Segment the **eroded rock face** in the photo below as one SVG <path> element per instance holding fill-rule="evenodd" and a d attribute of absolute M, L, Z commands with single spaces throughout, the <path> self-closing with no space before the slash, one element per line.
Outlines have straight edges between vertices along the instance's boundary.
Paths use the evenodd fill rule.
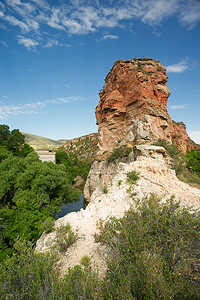
<path fill-rule="evenodd" d="M 65 274 L 69 268 L 79 264 L 82 257 L 86 255 L 91 257 L 94 269 L 98 269 L 99 274 L 105 274 L 106 270 L 105 260 L 107 253 L 106 248 L 99 243 L 95 242 L 95 234 L 99 232 L 99 224 L 103 224 L 112 217 L 121 218 L 127 210 L 134 206 L 133 198 L 142 200 L 145 197 L 149 197 L 152 192 L 164 201 L 168 200 L 173 194 L 175 197 L 175 201 L 180 202 L 180 206 L 192 207 L 199 210 L 200 204 L 200 190 L 192 187 L 181 181 L 176 177 L 175 171 L 168 167 L 169 162 L 169 158 L 164 148 L 160 147 L 145 145 L 137 145 L 127 159 L 126 157 L 126 162 L 111 163 L 106 166 L 106 162 L 95 162 L 88 177 L 88 188 L 91 183 L 91 189 L 88 193 L 90 197 L 90 202 L 84 211 L 82 208 L 79 212 L 72 212 L 54 222 L 56 228 L 69 223 L 74 231 L 78 231 L 79 238 L 76 243 L 69 247 L 66 253 L 60 253 L 60 260 L 57 265 L 60 267 L 61 276 Z M 36 249 L 37 252 L 43 252 L 48 251 L 57 243 L 55 231 L 48 233 L 44 233 L 37 242 Z M 134 185 L 134 188 L 127 180 L 127 173 L 134 170 L 138 172 L 140 177 Z M 103 193 L 102 186 L 107 183 L 107 193 Z M 129 191 L 132 186 L 135 195 L 131 195 Z"/>
<path fill-rule="evenodd" d="M 200 150 L 200 145 L 197 144 L 189 138 L 187 133 L 186 131 L 186 127 L 184 123 L 182 122 L 177 122 L 179 123 L 173 122 L 173 129 L 172 140 L 183 153 L 185 153 L 187 149 L 190 151 L 193 149 L 195 149 Z"/>
<path fill-rule="evenodd" d="M 191 145 L 191 141 L 188 137 L 184 128 L 172 121 L 167 111 L 166 105 L 170 92 L 166 84 L 168 78 L 166 72 L 166 68 L 161 65 L 159 61 L 148 59 L 138 59 L 136 60 L 121 60 L 115 63 L 105 80 L 104 88 L 100 92 L 100 101 L 95 111 L 99 132 L 99 146 L 100 150 L 110 150 L 117 146 L 122 141 L 126 141 L 126 144 L 132 146 L 134 142 L 141 143 L 150 143 L 158 140 L 158 138 L 164 139 L 170 142 L 175 142 L 182 152 L 186 152 L 188 145 Z M 180 142 L 179 140 L 180 132 L 182 137 Z"/>

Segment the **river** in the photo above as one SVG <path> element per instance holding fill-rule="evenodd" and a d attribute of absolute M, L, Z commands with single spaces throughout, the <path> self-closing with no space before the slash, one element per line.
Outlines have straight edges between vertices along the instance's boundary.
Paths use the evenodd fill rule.
<path fill-rule="evenodd" d="M 77 201 L 72 203 L 68 203 L 63 206 L 58 207 L 60 208 L 60 212 L 57 213 L 54 218 L 56 220 L 62 217 L 71 212 L 76 212 L 80 210 L 80 209 L 84 207 L 84 194 L 81 194 L 80 199 Z"/>

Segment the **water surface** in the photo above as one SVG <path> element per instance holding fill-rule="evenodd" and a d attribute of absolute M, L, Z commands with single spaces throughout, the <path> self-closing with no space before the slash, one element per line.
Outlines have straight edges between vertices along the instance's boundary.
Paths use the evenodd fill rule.
<path fill-rule="evenodd" d="M 59 207 L 61 211 L 56 214 L 55 218 L 56 220 L 62 217 L 71 212 L 75 212 L 79 211 L 82 207 L 83 209 L 84 203 L 84 194 L 81 194 L 80 199 L 78 201 L 71 203 L 67 203 L 66 205 L 62 206 Z"/>

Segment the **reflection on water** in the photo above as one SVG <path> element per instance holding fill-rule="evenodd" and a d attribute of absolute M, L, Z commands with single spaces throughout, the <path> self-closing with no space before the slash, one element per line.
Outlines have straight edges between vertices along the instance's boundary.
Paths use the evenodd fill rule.
<path fill-rule="evenodd" d="M 80 198 L 81 199 L 77 201 L 72 203 L 67 203 L 66 205 L 62 206 L 60 206 L 60 209 L 61 211 L 57 213 L 54 219 L 56 219 L 56 220 L 62 217 L 71 212 L 76 212 L 80 210 L 82 207 L 83 209 L 84 203 L 84 194 L 81 194 Z"/>

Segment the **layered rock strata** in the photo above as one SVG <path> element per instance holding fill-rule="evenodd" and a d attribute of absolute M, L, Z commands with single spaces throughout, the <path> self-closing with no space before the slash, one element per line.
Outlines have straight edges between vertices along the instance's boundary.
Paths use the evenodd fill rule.
<path fill-rule="evenodd" d="M 99 146 L 100 150 L 111 150 L 122 142 L 130 146 L 136 143 L 151 143 L 156 141 L 160 138 L 176 144 L 184 154 L 188 148 L 190 150 L 195 147 L 195 143 L 188 137 L 184 123 L 176 123 L 172 121 L 167 111 L 167 102 L 170 92 L 166 84 L 168 80 L 166 69 L 160 62 L 153 59 L 145 59 L 126 60 L 120 60 L 116 62 L 106 78 L 104 88 L 99 92 L 100 100 L 95 112 L 98 126 L 99 136 Z"/>

